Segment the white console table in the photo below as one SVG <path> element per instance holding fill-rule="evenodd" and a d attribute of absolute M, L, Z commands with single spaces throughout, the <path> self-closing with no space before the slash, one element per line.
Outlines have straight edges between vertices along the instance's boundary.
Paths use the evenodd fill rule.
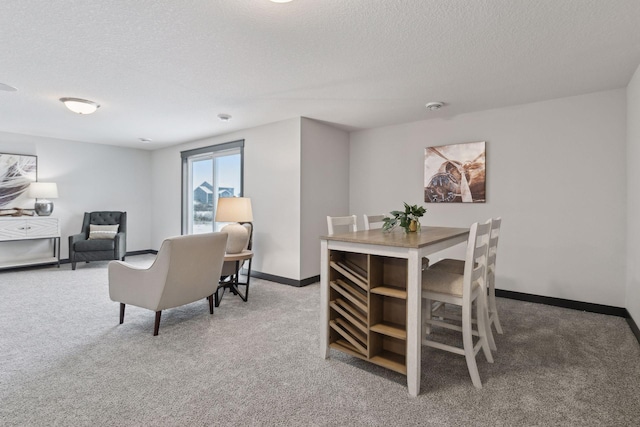
<path fill-rule="evenodd" d="M 53 239 L 53 256 L 49 257 L 41 257 L 25 260 L 20 260 L 4 262 L 0 262 L 0 269 L 56 263 L 60 267 L 60 231 L 58 218 L 44 217 L 0 217 L 0 242 L 7 242 L 22 241 L 40 239 Z"/>

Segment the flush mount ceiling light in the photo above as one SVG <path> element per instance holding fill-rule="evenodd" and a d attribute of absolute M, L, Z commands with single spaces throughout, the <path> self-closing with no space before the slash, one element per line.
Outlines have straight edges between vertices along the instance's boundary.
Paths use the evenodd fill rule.
<path fill-rule="evenodd" d="M 430 110 L 431 111 L 436 111 L 440 109 L 445 105 L 443 104 L 445 103 L 437 101 L 439 102 L 430 102 L 426 104 L 426 108 Z"/>
<path fill-rule="evenodd" d="M 270 0 L 271 2 L 278 3 L 285 3 L 293 1 L 291 0 Z"/>
<path fill-rule="evenodd" d="M 83 99 L 75 98 L 64 97 L 59 100 L 64 103 L 67 108 L 71 111 L 78 114 L 91 114 L 95 112 L 100 106 L 100 105 L 92 101 Z"/>
<path fill-rule="evenodd" d="M 147 144 L 152 142 L 152 139 L 148 138 L 139 138 L 139 141 L 143 143 Z"/>
<path fill-rule="evenodd" d="M 218 114 L 218 116 L 219 120 L 224 122 L 228 122 L 232 117 L 231 115 L 220 113 L 222 114 Z"/>
<path fill-rule="evenodd" d="M 3 83 L 0 83 L 0 91 L 14 92 L 17 91 L 17 88 L 11 86 Z"/>

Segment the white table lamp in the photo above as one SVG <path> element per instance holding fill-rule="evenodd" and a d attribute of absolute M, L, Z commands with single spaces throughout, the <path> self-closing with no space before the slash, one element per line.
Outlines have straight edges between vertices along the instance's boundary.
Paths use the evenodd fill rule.
<path fill-rule="evenodd" d="M 224 227 L 221 231 L 225 232 L 229 235 L 226 250 L 227 254 L 233 254 L 242 252 L 249 236 L 248 230 L 240 223 L 251 223 L 253 219 L 251 203 L 251 199 L 244 197 L 226 197 L 218 199 L 215 222 L 233 222 Z"/>
<path fill-rule="evenodd" d="M 53 203 L 50 199 L 58 198 L 57 183 L 31 182 L 29 189 L 29 197 L 36 199 L 35 208 L 35 212 L 40 216 L 50 216 L 54 207 Z"/>

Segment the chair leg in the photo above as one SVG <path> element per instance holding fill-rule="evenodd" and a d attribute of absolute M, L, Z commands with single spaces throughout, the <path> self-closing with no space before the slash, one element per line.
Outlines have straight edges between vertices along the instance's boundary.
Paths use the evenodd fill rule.
<path fill-rule="evenodd" d="M 120 303 L 120 315 L 119 324 L 123 324 L 125 312 L 125 305 L 124 303 Z"/>
<path fill-rule="evenodd" d="M 481 342 L 481 346 L 486 359 L 490 363 L 494 363 L 491 350 L 492 349 L 496 350 L 495 345 L 488 321 L 488 313 L 486 303 L 487 298 L 485 292 L 480 292 L 477 300 L 476 309 L 478 332 L 479 337 Z"/>
<path fill-rule="evenodd" d="M 153 336 L 157 336 L 158 334 L 161 316 L 161 311 L 156 311 L 155 316 L 155 320 L 154 331 Z"/>
<path fill-rule="evenodd" d="M 432 304 L 433 304 L 432 300 L 427 299 L 423 299 L 423 306 L 424 310 L 423 315 L 423 319 L 424 329 L 422 339 L 425 339 L 427 335 L 431 334 L 432 330 L 431 324 L 426 322 L 432 319 Z"/>
<path fill-rule="evenodd" d="M 503 330 L 498 316 L 496 301 L 495 292 L 494 278 L 491 279 L 489 290 L 489 304 L 490 324 L 493 323 L 495 327 L 498 334 L 503 334 Z"/>
<path fill-rule="evenodd" d="M 427 329 L 426 314 L 427 309 L 426 305 L 428 300 L 422 299 L 421 300 L 421 337 L 421 341 L 423 344 L 426 339 L 426 327 Z"/>
<path fill-rule="evenodd" d="M 214 298 L 213 294 L 207 297 L 209 304 L 210 314 L 214 314 Z"/>
<path fill-rule="evenodd" d="M 486 315 L 485 320 L 487 340 L 490 350 L 495 352 L 497 351 L 497 347 L 495 341 L 492 330 L 490 325 L 491 325 L 489 318 L 489 313 L 485 311 Z"/>
<path fill-rule="evenodd" d="M 494 325 L 498 334 L 503 334 L 503 330 L 498 316 L 497 311 L 495 311 L 490 313 L 490 323 Z"/>
<path fill-rule="evenodd" d="M 484 301 L 484 307 L 485 305 L 483 320 L 484 321 L 487 340 L 488 345 L 491 351 L 497 351 L 496 345 L 491 327 L 491 315 L 489 311 L 488 298 L 489 297 L 485 296 Z M 476 310 L 476 316 L 480 316 L 480 312 Z M 478 329 L 480 329 L 480 319 L 478 319 Z"/>
<path fill-rule="evenodd" d="M 76 270 L 76 262 L 72 262 L 72 270 Z"/>
<path fill-rule="evenodd" d="M 471 319 L 471 307 L 470 306 L 463 306 L 462 313 L 462 322 L 463 344 L 464 353 L 468 368 L 473 384 L 476 388 L 481 389 L 482 385 L 476 363 L 473 341 Z"/>

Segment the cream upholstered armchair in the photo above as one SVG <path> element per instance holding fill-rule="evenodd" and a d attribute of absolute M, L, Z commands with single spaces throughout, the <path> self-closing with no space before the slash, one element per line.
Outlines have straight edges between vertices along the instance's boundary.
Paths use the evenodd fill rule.
<path fill-rule="evenodd" d="M 202 234 L 172 237 L 164 241 L 153 264 L 148 268 L 139 268 L 120 261 L 110 261 L 108 268 L 109 293 L 112 300 L 120 303 L 120 325 L 124 320 L 125 305 L 129 304 L 155 311 L 156 315 L 153 336 L 158 334 L 160 319 L 162 310 L 180 306 L 206 298 L 209 302 L 210 313 L 213 314 L 213 296 L 216 292 L 223 264 L 227 239 L 227 233 L 214 232 Z"/>

